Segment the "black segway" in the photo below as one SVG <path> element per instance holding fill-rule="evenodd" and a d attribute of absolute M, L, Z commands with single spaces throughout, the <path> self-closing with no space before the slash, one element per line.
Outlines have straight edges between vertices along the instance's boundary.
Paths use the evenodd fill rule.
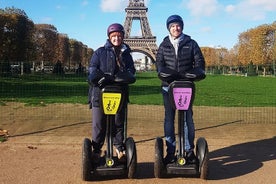
<path fill-rule="evenodd" d="M 155 144 L 155 154 L 154 173 L 155 177 L 160 178 L 164 177 L 170 174 L 190 176 L 199 177 L 203 179 L 207 179 L 208 171 L 208 145 L 206 140 L 202 137 L 197 139 L 196 146 L 196 163 L 190 163 L 186 162 L 185 141 L 185 135 L 184 128 L 186 120 L 186 112 L 189 108 L 189 106 L 193 103 L 194 95 L 194 83 L 190 81 L 176 81 L 172 82 L 169 86 L 169 97 L 171 102 L 175 108 L 178 112 L 178 141 L 177 148 L 176 161 L 172 163 L 166 164 L 164 163 L 163 140 L 161 137 L 157 137 Z"/>
<path fill-rule="evenodd" d="M 126 113 L 124 125 L 124 142 L 126 150 L 126 160 L 120 161 L 113 153 L 113 147 L 112 126 L 115 122 L 115 116 L 118 111 L 122 108 L 122 104 L 126 103 L 126 93 L 125 95 L 120 84 L 129 84 L 135 82 L 135 78 L 128 79 L 128 74 L 123 74 L 115 79 L 114 84 L 110 85 L 104 87 L 101 92 L 102 106 L 104 112 L 107 116 L 106 121 L 107 125 L 106 130 L 106 145 L 107 147 L 104 156 L 100 157 L 99 161 L 95 162 L 92 158 L 92 143 L 89 138 L 85 138 L 83 142 L 82 153 L 82 179 L 85 181 L 93 180 L 101 176 L 126 176 L 129 178 L 133 178 L 136 171 L 137 162 L 136 147 L 133 137 L 127 137 L 127 107 L 126 109 Z"/>

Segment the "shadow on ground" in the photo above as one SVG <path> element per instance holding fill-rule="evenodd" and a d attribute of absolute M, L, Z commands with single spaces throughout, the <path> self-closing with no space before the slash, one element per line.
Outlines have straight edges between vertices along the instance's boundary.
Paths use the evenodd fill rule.
<path fill-rule="evenodd" d="M 210 159 L 208 164 L 209 166 L 209 171 L 208 180 L 221 180 L 233 178 L 245 175 L 255 171 L 261 168 L 264 162 L 270 161 L 276 159 L 276 137 L 273 138 L 244 143 L 235 145 L 210 152 L 209 155 Z M 154 178 L 154 172 L 153 174 L 154 166 L 154 162 L 146 162 L 144 163 L 138 163 L 137 167 L 137 179 Z"/>
<path fill-rule="evenodd" d="M 145 179 L 154 178 L 154 163 L 152 162 L 144 162 L 142 163 L 137 163 L 137 169 L 136 178 L 139 179 Z"/>
<path fill-rule="evenodd" d="M 237 177 L 253 172 L 257 170 L 262 167 L 264 162 L 269 161 L 276 159 L 276 137 L 273 138 L 243 143 L 224 148 L 210 152 L 209 155 L 210 160 L 209 163 L 209 175 L 208 180 L 220 180 Z"/>

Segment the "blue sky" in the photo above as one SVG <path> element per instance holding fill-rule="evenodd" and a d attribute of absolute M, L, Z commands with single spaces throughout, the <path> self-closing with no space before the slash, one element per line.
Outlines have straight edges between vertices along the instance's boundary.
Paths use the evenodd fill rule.
<path fill-rule="evenodd" d="M 166 28 L 166 21 L 167 17 L 173 14 L 178 14 L 183 17 L 184 23 L 184 32 L 197 41 L 200 46 L 223 47 L 230 49 L 238 42 L 238 35 L 247 30 L 263 24 L 272 24 L 276 19 L 276 0 L 145 0 L 145 4 L 149 8 L 147 13 L 151 31 L 157 38 L 157 45 L 159 45 L 164 37 L 169 34 Z M 117 22 L 123 24 L 126 16 L 125 9 L 128 4 L 128 0 L 45 0 L 41 1 L 35 0 L 0 0 L 0 8 L 13 7 L 24 10 L 30 19 L 35 23 L 45 23 L 54 25 L 57 29 L 59 33 L 65 33 L 71 38 L 76 39 L 91 48 L 96 49 L 105 43 L 107 37 L 106 32 L 107 27 L 112 23 Z M 139 21 L 134 23 L 131 35 L 136 36 L 140 35 Z"/>

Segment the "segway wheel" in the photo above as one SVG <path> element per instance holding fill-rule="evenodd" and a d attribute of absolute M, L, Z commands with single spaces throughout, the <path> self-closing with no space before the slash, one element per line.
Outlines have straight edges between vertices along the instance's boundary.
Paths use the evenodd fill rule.
<path fill-rule="evenodd" d="M 158 137 L 157 139 L 156 137 L 155 148 L 155 155 L 154 170 L 154 174 L 156 178 L 162 178 L 164 174 L 164 170 L 165 168 L 163 160 L 163 142 L 162 138 Z"/>
<path fill-rule="evenodd" d="M 208 178 L 208 161 L 207 157 L 208 157 L 207 154 L 203 161 L 200 169 L 200 178 L 203 179 L 207 180 Z"/>
<path fill-rule="evenodd" d="M 137 159 L 136 146 L 133 138 L 132 137 L 128 137 L 130 138 L 127 138 L 125 143 L 126 147 L 127 164 L 127 175 L 129 179 L 135 178 L 134 177 L 136 172 L 137 164 Z"/>
<path fill-rule="evenodd" d="M 92 162 L 92 150 L 91 143 L 90 139 L 86 138 L 85 138 L 83 142 L 82 153 L 82 178 L 84 181 L 88 181 L 91 180 Z"/>
<path fill-rule="evenodd" d="M 196 151 L 199 162 L 199 177 L 202 179 L 207 179 L 208 177 L 208 169 L 209 153 L 207 141 L 202 137 L 198 139 L 196 145 Z"/>

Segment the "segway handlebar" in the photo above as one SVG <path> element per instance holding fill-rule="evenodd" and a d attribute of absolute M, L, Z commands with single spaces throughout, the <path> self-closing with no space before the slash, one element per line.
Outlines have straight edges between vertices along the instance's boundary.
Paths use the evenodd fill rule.
<path fill-rule="evenodd" d="M 111 75 L 112 74 L 103 73 L 102 71 L 98 70 L 89 75 L 88 81 L 90 84 L 92 83 L 96 86 L 103 88 L 107 85 L 118 84 L 126 85 L 131 84 L 136 82 L 136 79 L 134 75 L 129 71 L 120 71 L 115 74 L 115 76 Z"/>
<path fill-rule="evenodd" d="M 195 68 L 188 72 L 181 73 L 171 69 L 167 68 L 161 68 L 160 72 L 158 72 L 158 77 L 163 81 L 170 83 L 173 81 L 178 80 L 198 81 L 202 80 L 206 77 L 205 72 L 205 71 L 199 68 Z"/>
<path fill-rule="evenodd" d="M 114 82 L 116 83 L 123 84 L 132 84 L 136 82 L 136 79 L 134 75 L 129 71 L 119 71 L 119 72 L 115 74 Z"/>

